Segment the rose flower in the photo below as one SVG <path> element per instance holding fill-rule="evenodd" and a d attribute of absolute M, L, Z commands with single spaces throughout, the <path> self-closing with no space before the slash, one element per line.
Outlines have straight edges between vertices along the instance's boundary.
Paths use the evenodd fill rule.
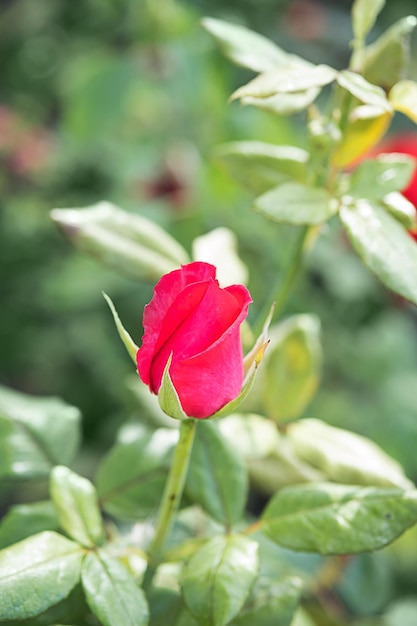
<path fill-rule="evenodd" d="M 145 307 L 143 319 L 144 332 L 141 346 L 137 353 L 137 364 L 139 376 L 154 394 L 158 394 L 166 366 L 171 356 L 169 373 L 183 410 L 189 417 L 208 418 L 238 396 L 241 391 L 244 376 L 243 355 L 239 328 L 247 315 L 251 297 L 245 286 L 235 284 L 222 289 L 216 279 L 216 267 L 204 262 L 193 262 L 163 276 L 155 287 L 151 302 Z"/>

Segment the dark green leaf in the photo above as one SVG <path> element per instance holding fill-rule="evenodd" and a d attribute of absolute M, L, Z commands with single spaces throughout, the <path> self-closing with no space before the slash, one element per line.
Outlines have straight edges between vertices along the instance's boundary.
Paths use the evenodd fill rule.
<path fill-rule="evenodd" d="M 354 205 L 342 206 L 340 217 L 354 248 L 365 264 L 386 286 L 412 302 L 417 304 L 417 245 L 395 218 L 393 217 L 380 206 L 363 200 L 358 200 Z"/>
<path fill-rule="evenodd" d="M 169 467 L 173 449 L 178 439 L 178 432 L 174 429 L 158 429 L 154 433 L 138 424 L 130 424 L 121 429 L 116 443 L 99 466 L 96 484 L 101 503 L 105 510 L 112 515 L 125 519 L 144 519 L 156 512 L 163 489 Z"/>
<path fill-rule="evenodd" d="M 230 626 L 290 626 L 299 603 L 302 586 L 302 581 L 298 578 L 293 577 L 274 582 L 268 581 L 268 586 L 256 593 L 253 601 L 250 606 L 231 622 Z"/>
<path fill-rule="evenodd" d="M 406 188 L 410 181 L 417 164 L 416 160 L 408 155 L 391 153 L 393 154 L 382 154 L 373 159 L 369 159 L 365 160 L 357 166 L 351 176 L 349 185 L 348 194 L 356 198 L 363 198 L 371 200 L 381 200 L 388 194 L 392 192 L 399 191 Z"/>
<path fill-rule="evenodd" d="M 97 553 L 91 552 L 85 558 L 81 572 L 82 582 L 88 604 L 103 626 L 146 626 L 148 622 L 148 608 L 144 593 L 138 586 L 135 580 L 118 560 L 107 555 L 102 550 Z"/>
<path fill-rule="evenodd" d="M 388 487 L 397 487 L 403 489 L 413 489 L 413 483 L 407 479 L 401 466 L 389 456 L 373 442 L 361 436 L 339 428 L 332 427 L 317 419 L 305 419 L 297 423 L 292 424 L 288 427 L 287 434 L 300 458 L 306 461 L 324 473 L 330 480 L 341 483 L 348 484 Z"/>
<path fill-rule="evenodd" d="M 373 26 L 378 15 L 385 5 L 385 0 L 355 0 L 352 9 L 353 29 L 356 40 L 364 40 L 366 36 Z"/>
<path fill-rule="evenodd" d="M 210 18 L 205 18 L 201 21 L 204 27 L 215 39 L 221 48 L 226 57 L 227 57 L 236 64 L 258 72 L 266 71 L 288 63 L 289 56 L 271 41 L 259 34 L 248 29 L 243 26 L 236 25 L 216 19 Z"/>
<path fill-rule="evenodd" d="M 225 626 L 237 615 L 247 598 L 258 573 L 258 544 L 247 538 L 236 534 L 226 536 L 218 536 L 212 539 L 191 558 L 184 568 L 181 581 L 182 590 L 186 604 L 201 626 Z"/>
<path fill-rule="evenodd" d="M 43 501 L 34 503 L 16 505 L 11 507 L 2 519 L 0 523 L 0 550 L 10 545 L 37 533 L 48 530 L 58 530 L 58 522 L 55 510 L 51 501 Z"/>
<path fill-rule="evenodd" d="M 261 530 L 272 540 L 284 547 L 295 550 L 317 552 L 323 554 L 346 554 L 379 549 L 391 542 L 417 521 L 417 491 L 404 491 L 397 489 L 365 488 L 327 483 L 318 483 L 311 485 L 304 485 L 284 488 L 272 498 L 262 516 Z"/>
<path fill-rule="evenodd" d="M 228 526 L 238 521 L 242 514 L 246 501 L 248 485 L 247 473 L 242 459 L 224 438 L 215 423 L 204 421 L 197 423 L 196 435 L 190 461 L 185 490 L 190 499 L 199 504 L 216 520 Z"/>
<path fill-rule="evenodd" d="M 1 551 L 0 552 L 0 620 L 21 620 L 38 615 L 67 596 L 77 583 L 80 576 L 81 565 L 84 553 L 79 545 L 54 532 L 46 531 L 30 537 Z"/>
<path fill-rule="evenodd" d="M 52 211 L 51 216 L 71 242 L 80 250 L 97 258 L 107 265 L 136 279 L 158 280 L 162 275 L 189 261 L 185 251 L 175 239 L 154 222 L 139 215 L 124 211 L 109 202 L 101 202 L 89 208 L 81 209 L 56 209 Z"/>
<path fill-rule="evenodd" d="M 51 471 L 50 484 L 50 494 L 56 510 L 61 528 L 72 538 L 88 548 L 102 543 L 104 533 L 101 515 L 98 505 L 97 496 L 94 486 L 90 481 L 82 477 L 63 466 L 57 466 Z"/>
<path fill-rule="evenodd" d="M 0 386 L 0 478 L 29 478 L 35 476 L 46 476 L 53 465 L 60 463 L 66 464 L 71 462 L 78 448 L 80 436 L 80 413 L 76 408 L 68 405 L 56 398 L 42 398 L 24 395 Z"/>
<path fill-rule="evenodd" d="M 241 141 L 220 145 L 216 150 L 216 155 L 226 166 L 229 171 L 238 181 L 256 194 L 261 193 L 291 178 L 295 180 L 303 181 L 305 177 L 308 154 L 305 150 L 292 146 L 286 146 L 274 145 L 258 141 Z"/>
<path fill-rule="evenodd" d="M 417 24 L 417 20 L 415 16 L 410 16 L 401 19 L 387 30 L 372 44 L 363 51 L 362 72 L 365 78 L 370 82 L 380 86 L 386 89 L 390 89 L 396 83 L 406 75 L 410 54 L 410 40 L 412 32 Z"/>
<path fill-rule="evenodd" d="M 321 188 L 315 188 L 296 183 L 288 182 L 268 191 L 255 199 L 254 208 L 267 217 L 275 221 L 298 225 L 303 224 L 319 224 L 325 222 L 337 212 L 338 204 L 327 191 Z"/>

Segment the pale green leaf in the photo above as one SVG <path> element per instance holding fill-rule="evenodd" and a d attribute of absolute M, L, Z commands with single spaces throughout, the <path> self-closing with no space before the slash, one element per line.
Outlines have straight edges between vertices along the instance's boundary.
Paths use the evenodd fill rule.
<path fill-rule="evenodd" d="M 279 581 L 267 581 L 270 583 L 255 594 L 253 599 L 249 606 L 244 609 L 241 614 L 231 622 L 230 626 L 290 626 L 299 603 L 302 587 L 302 580 L 293 576 Z"/>
<path fill-rule="evenodd" d="M 263 366 L 255 383 L 258 387 L 263 407 L 270 418 L 280 421 L 296 418 L 304 411 L 317 390 L 321 377 L 322 351 L 320 339 L 320 321 L 316 316 L 305 314 L 291 317 L 270 329 L 270 342 L 265 358 Z"/>
<path fill-rule="evenodd" d="M 5 549 L 0 552 L 0 620 L 23 620 L 40 614 L 66 597 L 78 582 L 84 553 L 79 545 L 54 532 L 45 531 L 21 541 Z"/>
<path fill-rule="evenodd" d="M 386 195 L 383 199 L 383 205 L 395 219 L 399 222 L 408 230 L 415 230 L 417 226 L 416 219 L 416 208 L 413 203 L 408 200 L 401 193 L 393 192 Z"/>
<path fill-rule="evenodd" d="M 136 365 L 136 355 L 139 348 L 135 343 L 128 332 L 124 327 L 119 317 L 115 307 L 111 299 L 106 293 L 102 292 L 102 294 L 108 305 L 112 314 L 118 333 L 129 355 Z"/>
<path fill-rule="evenodd" d="M 219 430 L 226 439 L 245 460 L 264 458 L 273 452 L 279 444 L 280 436 L 276 426 L 272 421 L 261 415 L 250 413 L 236 413 L 221 419 L 218 423 Z"/>
<path fill-rule="evenodd" d="M 305 110 L 312 104 L 319 94 L 321 88 L 311 88 L 305 91 L 286 93 L 280 93 L 267 97 L 261 98 L 250 96 L 245 96 L 241 98 L 241 105 L 250 105 L 273 113 L 278 115 L 287 116 L 295 114 Z"/>
<path fill-rule="evenodd" d="M 351 176 L 347 193 L 356 198 L 363 198 L 371 200 L 381 200 L 388 194 L 392 192 L 399 191 L 406 188 L 410 181 L 417 164 L 416 160 L 410 156 L 403 154 L 389 153 L 391 154 L 382 154 L 372 159 L 366 159 L 357 166 Z"/>
<path fill-rule="evenodd" d="M 331 218 L 338 211 L 338 204 L 325 189 L 313 187 L 297 183 L 288 182 L 268 191 L 257 198 L 254 203 L 254 208 L 262 214 L 274 221 L 298 225 L 305 224 L 320 224 Z"/>
<path fill-rule="evenodd" d="M 335 80 L 337 73 L 334 69 L 326 65 L 319 65 L 315 66 L 305 62 L 303 64 L 285 67 L 263 73 L 258 76 L 245 85 L 236 90 L 231 96 L 231 100 L 249 97 L 258 98 L 265 98 L 279 94 L 303 92 L 313 88 L 319 88 L 324 86 Z"/>
<path fill-rule="evenodd" d="M 43 501 L 34 503 L 14 505 L 10 508 L 0 522 L 0 550 L 10 545 L 40 532 L 50 530 L 58 530 L 58 522 L 56 512 L 51 501 Z"/>
<path fill-rule="evenodd" d="M 248 268 L 239 256 L 237 249 L 237 239 L 235 233 L 228 228 L 220 227 L 194 239 L 192 243 L 193 259 L 214 265 L 217 269 L 216 274 L 218 280 L 221 287 L 225 287 L 234 284 L 247 284 L 248 280 Z"/>
<path fill-rule="evenodd" d="M 181 264 L 189 262 L 187 253 L 174 238 L 158 225 L 145 217 L 124 211 L 109 202 L 101 202 L 91 207 L 82 209 L 54 209 L 51 214 L 52 218 L 73 244 L 81 251 L 97 258 L 103 263 L 136 279 L 157 280 L 164 274 L 178 268 Z"/>
<path fill-rule="evenodd" d="M 99 466 L 96 478 L 96 483 L 101 505 L 107 513 L 123 519 L 145 519 L 156 512 L 162 493 L 172 456 L 173 449 L 178 439 L 178 431 L 174 429 L 158 429 L 153 432 L 140 425 L 131 423 L 121 429 L 115 444 L 104 458 Z"/>
<path fill-rule="evenodd" d="M 372 84 L 360 75 L 349 70 L 343 70 L 337 74 L 337 81 L 339 85 L 360 101 L 378 108 L 387 112 L 392 111 L 390 104 L 387 99 L 383 89 L 376 85 Z"/>
<path fill-rule="evenodd" d="M 404 79 L 395 84 L 389 92 L 389 100 L 391 104 L 396 111 L 399 111 L 408 117 L 417 124 L 417 83 L 413 81 Z"/>
<path fill-rule="evenodd" d="M 417 303 L 417 247 L 412 239 L 397 220 L 393 217 L 379 205 L 362 200 L 358 200 L 355 204 L 342 206 L 340 217 L 353 246 L 367 267 L 390 289 L 412 302 Z"/>
<path fill-rule="evenodd" d="M 354 433 L 328 425 L 317 419 L 304 419 L 297 423 L 290 424 L 287 431 L 287 435 L 291 441 L 297 454 L 304 460 L 324 473 L 330 480 L 341 483 L 348 484 L 388 487 L 397 487 L 403 489 L 412 489 L 414 485 L 411 481 L 407 479 L 400 464 L 390 457 L 373 442 L 366 438 Z"/>
<path fill-rule="evenodd" d="M 248 68 L 257 72 L 263 72 L 287 64 L 290 56 L 270 40 L 255 32 L 243 26 L 233 24 L 220 20 L 212 18 L 203 18 L 202 23 L 203 27 L 213 36 L 219 45 L 226 57 L 238 65 Z"/>
<path fill-rule="evenodd" d="M 86 547 L 93 547 L 103 542 L 104 532 L 101 515 L 98 504 L 96 491 L 92 483 L 64 466 L 57 466 L 52 469 L 50 480 L 50 495 L 56 509 L 60 526 L 70 537 Z"/>
<path fill-rule="evenodd" d="M 200 504 L 205 511 L 219 522 L 229 526 L 239 521 L 243 513 L 246 502 L 248 487 L 248 481 L 247 472 L 241 457 L 222 435 L 216 424 L 205 420 L 198 423 L 186 481 L 185 492 L 192 501 Z"/>
<path fill-rule="evenodd" d="M 109 556 L 102 550 L 97 553 L 91 552 L 85 558 L 81 572 L 82 582 L 88 604 L 103 626 L 144 626 L 148 624 L 149 611 L 144 593 L 138 586 L 135 580 L 125 567 L 116 559 Z"/>
<path fill-rule="evenodd" d="M 222 144 L 216 148 L 215 154 L 224 164 L 233 177 L 255 194 L 259 194 L 291 178 L 301 182 L 305 179 L 306 171 L 306 165 L 309 155 L 305 150 L 293 146 L 277 145 L 270 144 L 259 141 L 241 141 Z"/>
<path fill-rule="evenodd" d="M 76 408 L 66 404 L 58 398 L 38 397 L 22 394 L 0 386 L 0 478 L 30 478 L 36 476 L 46 476 L 54 465 L 61 463 L 70 463 L 74 457 L 80 441 L 80 413 Z"/>
<path fill-rule="evenodd" d="M 411 35 L 417 23 L 417 18 L 414 16 L 409 16 L 399 20 L 388 29 L 373 43 L 365 48 L 362 54 L 361 72 L 366 79 L 370 82 L 380 86 L 387 90 L 391 88 L 398 81 L 406 77 L 410 55 L 410 43 Z"/>
<path fill-rule="evenodd" d="M 385 4 L 385 0 L 355 0 L 353 4 L 352 11 L 353 29 L 356 39 L 360 40 L 364 40 L 366 36 L 373 26 L 380 12 Z"/>
<path fill-rule="evenodd" d="M 417 521 L 417 491 L 404 491 L 397 489 L 349 486 L 329 483 L 317 483 L 310 485 L 302 485 L 284 488 L 275 495 L 267 506 L 262 516 L 261 529 L 270 539 L 284 547 L 295 550 L 317 552 L 323 554 L 346 554 L 379 549 L 391 542 Z"/>
<path fill-rule="evenodd" d="M 237 615 L 247 598 L 258 573 L 258 544 L 248 538 L 236 535 L 214 537 L 189 560 L 184 569 L 181 580 L 182 593 L 189 610 L 201 626 L 225 626 Z"/>

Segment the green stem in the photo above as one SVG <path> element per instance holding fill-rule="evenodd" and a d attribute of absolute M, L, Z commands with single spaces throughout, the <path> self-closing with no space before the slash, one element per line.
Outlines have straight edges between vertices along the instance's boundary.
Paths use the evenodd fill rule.
<path fill-rule="evenodd" d="M 274 305 L 273 321 L 281 314 L 287 299 L 293 287 L 301 267 L 306 240 L 310 230 L 310 226 L 304 226 L 300 228 L 294 247 L 293 254 L 285 274 L 284 279 L 279 275 L 274 286 L 271 291 L 272 297 L 267 301 L 262 310 L 255 325 L 255 336 L 259 333 L 262 328 L 270 309 Z"/>
<path fill-rule="evenodd" d="M 195 434 L 197 420 L 193 419 L 187 419 L 180 422 L 179 440 L 175 449 L 174 456 L 162 497 L 157 520 L 157 525 L 154 537 L 148 552 L 149 562 L 147 573 L 145 577 L 145 585 L 150 584 L 161 557 L 164 547 L 172 526 L 174 518 L 179 506 L 183 491 Z"/>

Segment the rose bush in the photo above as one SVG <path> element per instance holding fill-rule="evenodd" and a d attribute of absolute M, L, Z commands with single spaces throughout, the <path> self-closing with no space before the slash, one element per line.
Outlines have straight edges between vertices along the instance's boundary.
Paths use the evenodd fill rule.
<path fill-rule="evenodd" d="M 184 412 L 190 417 L 207 418 L 239 395 L 244 378 L 242 345 L 240 335 L 240 327 L 247 315 L 251 297 L 245 286 L 235 284 L 222 289 L 216 279 L 216 267 L 204 262 L 192 262 L 163 276 L 155 287 L 152 299 L 144 311 L 142 344 L 137 353 L 137 367 L 140 378 L 156 395 L 160 389 L 165 368 L 171 355 L 172 359 L 169 372 Z"/>

